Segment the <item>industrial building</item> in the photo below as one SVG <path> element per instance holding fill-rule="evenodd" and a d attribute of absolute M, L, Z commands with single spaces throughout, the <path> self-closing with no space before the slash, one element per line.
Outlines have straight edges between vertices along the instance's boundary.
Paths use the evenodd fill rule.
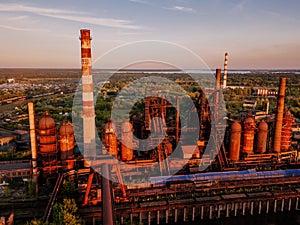
<path fill-rule="evenodd" d="M 286 80 L 283 76 L 280 80 L 277 102 L 277 112 L 275 120 L 271 118 L 255 119 L 255 115 L 250 114 L 245 118 L 238 121 L 227 120 L 226 125 L 218 123 L 222 118 L 218 113 L 212 114 L 212 110 L 220 107 L 221 92 L 226 89 L 228 53 L 225 54 L 223 86 L 221 76 L 221 69 L 216 70 L 216 86 L 214 90 L 209 90 L 213 99 L 213 104 L 209 104 L 203 91 L 196 100 L 197 112 L 191 113 L 189 124 L 193 124 L 193 114 L 199 116 L 200 132 L 194 146 L 191 142 L 180 141 L 180 135 L 187 138 L 195 129 L 186 130 L 180 126 L 179 107 L 180 98 L 172 99 L 178 104 L 174 106 L 168 100 L 157 97 L 148 97 L 143 100 L 145 105 L 143 119 L 133 115 L 129 121 L 122 121 L 116 125 L 109 118 L 104 127 L 103 136 L 103 146 L 96 145 L 96 134 L 91 51 L 91 39 L 89 30 L 81 30 L 82 94 L 82 111 L 83 143 L 75 143 L 74 125 L 70 122 L 55 121 L 48 112 L 36 121 L 33 102 L 28 104 L 32 160 L 16 167 L 2 168 L 0 163 L 0 181 L 3 175 L 13 177 L 17 174 L 24 178 L 31 176 L 38 186 L 51 180 L 56 182 L 43 218 L 44 222 L 49 220 L 54 202 L 64 179 L 69 178 L 76 180 L 77 188 L 82 194 L 82 198 L 78 201 L 82 207 L 81 213 L 88 224 L 91 217 L 94 224 L 97 219 L 108 225 L 118 222 L 124 225 L 124 219 L 128 219 L 132 224 L 136 221 L 151 224 L 178 222 L 181 214 L 184 222 L 190 220 L 194 221 L 196 216 L 212 219 L 215 215 L 219 219 L 223 211 L 227 218 L 231 212 L 235 216 L 239 213 L 245 215 L 246 209 L 252 214 L 257 207 L 260 215 L 264 206 L 269 213 L 270 206 L 277 213 L 280 201 L 281 210 L 294 208 L 298 210 L 299 188 L 285 197 L 289 199 L 278 197 L 274 192 L 265 191 L 263 195 L 248 193 L 237 194 L 237 189 L 262 185 L 264 179 L 266 187 L 283 184 L 294 185 L 299 183 L 299 149 L 293 149 L 291 140 L 294 117 L 284 106 Z M 148 138 L 151 130 L 163 133 L 163 124 L 167 127 L 166 136 L 159 144 L 148 151 L 137 152 L 134 147 L 139 144 L 132 139 L 134 135 L 142 139 Z M 210 136 L 214 136 L 211 154 L 216 153 L 216 158 L 211 158 L 204 154 Z M 233 195 L 225 194 L 218 196 L 205 196 L 205 192 L 210 194 L 211 190 L 226 192 L 232 191 Z M 225 139 L 218 142 L 220 129 L 226 129 Z M 74 149 L 80 144 L 83 148 L 84 154 L 75 154 Z M 199 174 L 199 166 L 208 164 L 207 170 Z M 146 180 L 137 180 L 138 185 L 133 181 L 137 176 Z M 173 154 L 178 145 L 180 150 L 179 154 Z M 58 131 L 57 122 L 61 124 Z M 120 131 L 121 140 L 117 138 Z M 156 118 L 161 117 L 162 123 Z M 155 176 L 147 171 L 154 172 Z M 177 174 L 172 176 L 175 170 Z"/>

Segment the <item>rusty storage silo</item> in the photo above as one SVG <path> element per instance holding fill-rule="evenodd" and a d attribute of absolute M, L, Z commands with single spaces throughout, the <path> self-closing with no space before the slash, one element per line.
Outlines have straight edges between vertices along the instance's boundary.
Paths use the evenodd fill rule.
<path fill-rule="evenodd" d="M 249 154 L 253 154 L 254 136 L 255 134 L 256 124 L 254 119 L 250 117 L 249 117 L 245 119 L 244 123 L 244 127 L 243 144 L 243 152 Z"/>
<path fill-rule="evenodd" d="M 39 138 L 40 148 L 39 148 L 41 156 L 46 156 L 53 155 L 57 154 L 57 142 L 55 126 L 55 122 L 46 110 L 45 116 L 44 114 L 39 121 L 38 128 Z"/>
<path fill-rule="evenodd" d="M 238 122 L 234 122 L 231 126 L 230 144 L 230 159 L 235 161 L 239 160 L 240 156 L 240 150 L 241 138 L 241 134 L 242 128 L 240 123 Z"/>
<path fill-rule="evenodd" d="M 109 119 L 107 123 L 106 123 L 104 127 L 105 145 L 106 148 L 109 153 L 109 154 L 113 155 L 117 155 L 118 153 L 118 147 L 116 131 L 116 127 L 114 123 Z"/>
<path fill-rule="evenodd" d="M 73 126 L 70 122 L 66 122 L 64 121 L 59 131 L 60 145 L 60 152 L 61 160 L 65 160 L 74 158 L 74 154 L 73 152 L 75 144 L 74 139 L 74 131 Z"/>
<path fill-rule="evenodd" d="M 281 151 L 286 151 L 290 149 L 291 144 L 292 126 L 294 121 L 294 117 L 293 116 L 290 112 L 291 111 L 286 110 L 284 114 L 284 116 L 282 122 L 281 142 Z"/>
<path fill-rule="evenodd" d="M 132 124 L 128 121 L 127 121 L 122 124 L 121 129 L 122 133 L 121 134 L 122 145 L 121 146 L 121 159 L 124 161 L 128 161 L 133 159 L 133 128 Z"/>
<path fill-rule="evenodd" d="M 259 123 L 258 130 L 256 146 L 256 153 L 262 154 L 266 152 L 267 139 L 268 135 L 268 125 L 264 120 Z"/>

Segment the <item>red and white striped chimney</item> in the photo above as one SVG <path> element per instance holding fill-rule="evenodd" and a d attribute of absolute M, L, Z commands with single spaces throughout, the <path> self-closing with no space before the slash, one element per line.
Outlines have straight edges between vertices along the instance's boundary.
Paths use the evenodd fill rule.
<path fill-rule="evenodd" d="M 83 119 L 83 131 L 84 153 L 85 156 L 92 157 L 96 155 L 95 132 L 95 112 L 94 108 L 93 85 L 92 71 L 91 48 L 91 43 L 90 30 L 82 29 L 84 30 L 80 30 L 81 50 L 82 75 L 82 87 Z"/>
<path fill-rule="evenodd" d="M 227 72 L 228 58 L 228 54 L 226 51 L 225 55 L 224 68 L 223 84 L 223 86 L 224 90 L 225 89 L 227 85 Z"/>

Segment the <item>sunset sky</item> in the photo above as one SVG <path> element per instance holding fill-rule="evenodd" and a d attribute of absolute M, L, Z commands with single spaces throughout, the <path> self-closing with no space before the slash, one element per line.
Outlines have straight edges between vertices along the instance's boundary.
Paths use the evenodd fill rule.
<path fill-rule="evenodd" d="M 158 40 L 170 42 L 186 47 L 202 58 L 210 68 L 222 67 L 225 51 L 229 52 L 229 69 L 300 69 L 300 1 L 296 0 L 142 0 L 88 0 L 84 1 L 70 0 L 28 0 L 24 1 L 2 0 L 0 4 L 0 37 L 1 45 L 0 68 L 28 67 L 43 68 L 80 68 L 80 51 L 79 30 L 83 28 L 91 29 L 93 53 L 94 59 L 119 45 L 137 41 L 150 40 Z M 192 69 L 198 66 L 187 62 L 187 66 Z M 114 61 L 118 64 L 117 56 Z"/>

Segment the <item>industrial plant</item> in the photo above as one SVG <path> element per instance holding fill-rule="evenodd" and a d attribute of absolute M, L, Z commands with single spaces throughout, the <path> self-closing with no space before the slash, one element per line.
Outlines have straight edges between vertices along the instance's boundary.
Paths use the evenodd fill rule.
<path fill-rule="evenodd" d="M 55 186 L 46 200 L 47 204 L 42 217 L 43 222 L 51 221 L 53 208 L 63 183 L 67 180 L 73 180 L 79 197 L 75 200 L 79 206 L 79 213 L 85 224 L 180 224 L 191 221 L 232 217 L 240 215 L 254 215 L 299 210 L 300 186 L 300 152 L 298 146 L 293 144 L 292 134 L 295 118 L 285 107 L 286 78 L 281 76 L 278 88 L 276 116 L 270 116 L 268 112 L 259 114 L 251 110 L 238 119 L 228 118 L 222 110 L 222 92 L 228 88 L 227 83 L 228 76 L 227 69 L 229 54 L 225 52 L 224 70 L 216 69 L 215 74 L 216 83 L 215 88 L 202 91 L 194 98 L 195 112 L 190 112 L 188 120 L 189 128 L 183 127 L 180 115 L 180 97 L 172 97 L 165 99 L 159 96 L 148 97 L 143 100 L 142 115 L 132 110 L 129 120 L 114 121 L 109 117 L 100 133 L 101 145 L 96 140 L 98 130 L 95 123 L 95 107 L 90 30 L 80 30 L 82 71 L 81 69 L 82 111 L 80 116 L 82 137 L 76 137 L 77 124 L 67 121 L 55 121 L 47 110 L 42 117 L 36 118 L 34 102 L 28 102 L 29 127 L 31 156 L 30 163 L 19 163 L 19 168 L 14 167 L 8 172 L 0 165 L 1 173 L 25 172 L 24 177 L 32 179 L 35 185 L 35 201 L 40 201 L 39 188 L 51 183 Z M 145 146 L 137 140 L 149 139 L 149 143 L 160 143 L 156 146 Z M 150 135 L 152 131 L 165 135 L 163 140 Z M 194 119 L 195 115 L 199 118 L 199 127 L 195 127 Z M 197 140 L 189 138 L 197 131 Z M 209 147 L 209 153 L 205 152 Z"/>

